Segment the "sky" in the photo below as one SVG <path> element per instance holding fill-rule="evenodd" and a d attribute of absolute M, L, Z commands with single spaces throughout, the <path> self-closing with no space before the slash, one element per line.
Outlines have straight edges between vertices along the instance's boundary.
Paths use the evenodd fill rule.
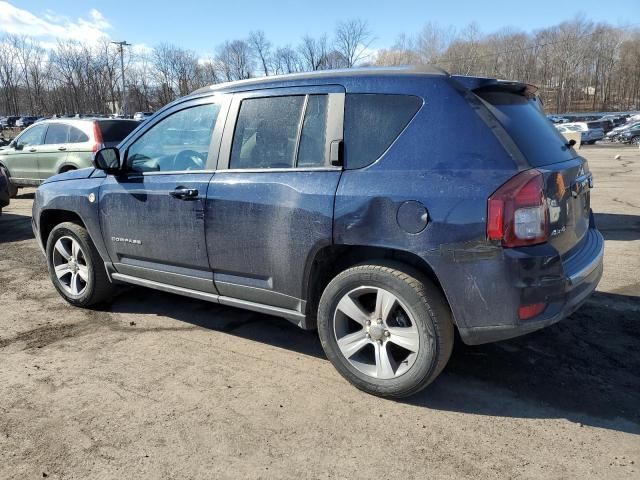
<path fill-rule="evenodd" d="M 35 36 L 45 45 L 53 45 L 59 38 L 92 41 L 102 36 L 115 40 L 124 40 L 143 48 L 166 42 L 196 51 L 201 56 L 211 55 L 223 41 L 245 37 L 252 30 L 262 30 L 274 45 L 296 45 L 304 34 L 315 36 L 333 32 L 338 21 L 356 17 L 366 20 L 375 38 L 369 48 L 374 50 L 391 46 L 399 34 L 415 34 L 429 21 L 444 27 L 462 28 L 471 22 L 477 22 L 482 32 L 490 32 L 505 27 L 531 31 L 557 24 L 581 14 L 592 21 L 604 21 L 620 26 L 640 23 L 640 0 L 617 0 L 611 4 L 598 0 L 580 0 L 576 1 L 540 0 L 529 2 L 494 0 L 457 0 L 453 1 L 415 0 L 398 0 L 387 2 L 372 0 L 322 0 L 318 2 L 305 1 L 247 0 L 218 2 L 214 0 L 104 0 L 100 1 L 84 0 L 0 0 L 0 33 L 15 33 Z"/>

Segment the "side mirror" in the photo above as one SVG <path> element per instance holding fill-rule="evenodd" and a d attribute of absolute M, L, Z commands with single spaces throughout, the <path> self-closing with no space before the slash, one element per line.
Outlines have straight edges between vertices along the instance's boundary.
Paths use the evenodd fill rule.
<path fill-rule="evenodd" d="M 108 173 L 115 173 L 121 169 L 121 164 L 119 150 L 114 147 L 108 147 L 100 150 L 94 155 L 93 162 L 95 167 Z"/>
<path fill-rule="evenodd" d="M 18 151 L 22 150 L 23 149 L 23 145 L 18 143 L 14 140 L 10 142 L 9 147 L 13 148 Z"/>
<path fill-rule="evenodd" d="M 572 139 L 570 139 L 567 144 L 568 147 L 571 148 L 577 144 L 576 140 Z"/>

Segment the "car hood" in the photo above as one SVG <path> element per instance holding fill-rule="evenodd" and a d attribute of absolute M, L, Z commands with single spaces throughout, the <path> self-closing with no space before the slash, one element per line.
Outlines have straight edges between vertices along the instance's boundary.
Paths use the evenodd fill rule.
<path fill-rule="evenodd" d="M 84 169 L 73 170 L 52 176 L 45 180 L 43 184 L 61 181 L 73 180 L 84 179 L 88 178 L 93 174 L 96 169 L 93 167 L 82 168 Z"/>

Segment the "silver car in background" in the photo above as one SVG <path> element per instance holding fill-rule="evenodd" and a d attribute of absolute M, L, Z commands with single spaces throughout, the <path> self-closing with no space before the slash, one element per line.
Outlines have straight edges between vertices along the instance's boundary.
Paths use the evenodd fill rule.
<path fill-rule="evenodd" d="M 555 125 L 560 133 L 571 132 L 581 132 L 581 144 L 592 144 L 597 141 L 601 140 L 605 137 L 604 130 L 599 127 L 593 127 L 589 125 L 589 122 L 575 122 L 571 123 L 567 123 L 560 125 Z"/>

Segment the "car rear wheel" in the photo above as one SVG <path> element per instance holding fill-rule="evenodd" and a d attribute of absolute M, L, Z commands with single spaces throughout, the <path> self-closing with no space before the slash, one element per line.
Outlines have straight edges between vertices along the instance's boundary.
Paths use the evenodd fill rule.
<path fill-rule="evenodd" d="M 102 260 L 85 228 L 75 223 L 65 222 L 54 227 L 48 238 L 46 249 L 48 268 L 54 286 L 66 301 L 76 306 L 87 307 L 106 300 L 110 298 L 114 291 L 114 287 L 109 280 Z"/>
<path fill-rule="evenodd" d="M 635 136 L 631 139 L 631 143 L 636 145 L 640 145 L 640 136 Z"/>
<path fill-rule="evenodd" d="M 356 387 L 374 395 L 397 398 L 411 395 L 421 390 L 434 380 L 446 365 L 453 347 L 454 331 L 450 309 L 440 290 L 429 280 L 413 269 L 394 262 L 377 262 L 353 267 L 337 275 L 328 285 L 321 298 L 318 311 L 318 329 L 322 345 L 327 356 L 339 372 Z"/>

